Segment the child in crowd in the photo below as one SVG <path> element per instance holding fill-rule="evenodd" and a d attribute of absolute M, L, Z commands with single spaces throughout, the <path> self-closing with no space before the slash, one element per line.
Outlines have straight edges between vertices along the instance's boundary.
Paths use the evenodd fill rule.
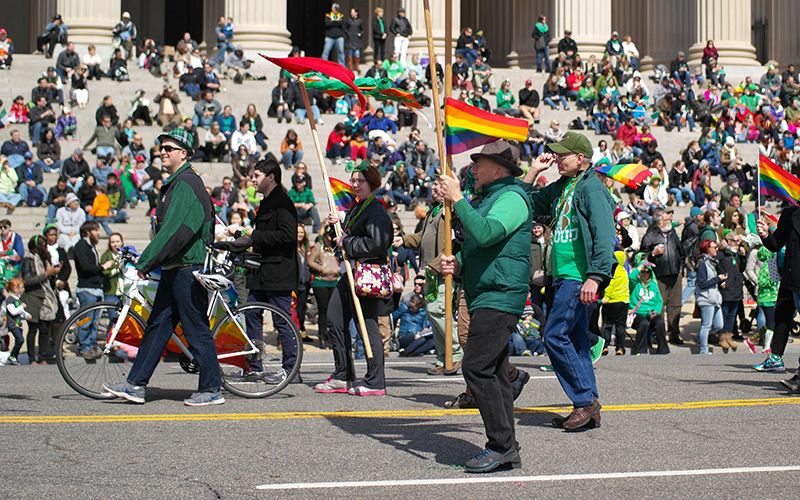
<path fill-rule="evenodd" d="M 534 310 L 530 305 L 526 305 L 509 342 L 509 355 L 534 356 L 540 356 L 545 354 L 545 347 L 541 338 L 540 327 L 540 323 L 535 317 Z"/>
<path fill-rule="evenodd" d="M 7 296 L 2 306 L 3 308 L 2 314 L 6 317 L 6 325 L 8 330 L 14 338 L 14 344 L 9 356 L 5 363 L 8 365 L 19 365 L 17 358 L 23 344 L 24 340 L 22 332 L 22 320 L 29 321 L 33 318 L 26 310 L 26 306 L 20 298 L 24 292 L 24 282 L 22 278 L 12 278 L 9 282 L 6 288 Z"/>

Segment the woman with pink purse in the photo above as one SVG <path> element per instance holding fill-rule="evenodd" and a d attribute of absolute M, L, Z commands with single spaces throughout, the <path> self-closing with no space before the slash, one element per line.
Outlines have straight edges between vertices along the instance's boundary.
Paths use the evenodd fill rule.
<path fill-rule="evenodd" d="M 342 224 L 343 234 L 338 238 L 331 232 L 327 233 L 336 248 L 342 249 L 353 264 L 356 292 L 360 301 L 369 340 L 373 348 L 374 357 L 367 360 L 367 372 L 361 381 L 355 382 L 355 372 L 349 327 L 350 321 L 355 317 L 352 297 L 346 275 L 341 277 L 329 303 L 327 314 L 328 335 L 334 355 L 335 370 L 326 381 L 315 386 L 315 391 L 323 394 L 344 393 L 359 396 L 386 396 L 382 341 L 378 326 L 379 300 L 388 297 L 393 293 L 388 257 L 393 234 L 391 220 L 384 206 L 374 193 L 382 186 L 381 174 L 366 161 L 352 167 L 348 166 L 353 195 L 357 198 L 355 205 L 348 210 Z M 337 214 L 328 214 L 328 226 L 331 230 L 339 221 Z"/>

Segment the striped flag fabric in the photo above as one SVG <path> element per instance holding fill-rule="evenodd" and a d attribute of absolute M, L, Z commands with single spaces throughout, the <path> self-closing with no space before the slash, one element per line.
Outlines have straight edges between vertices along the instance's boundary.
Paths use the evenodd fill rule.
<path fill-rule="evenodd" d="M 650 177 L 654 174 L 647 166 L 640 164 L 624 164 L 612 165 L 606 158 L 605 161 L 599 161 L 596 165 L 596 171 L 614 179 L 632 189 L 636 189 Z"/>
<path fill-rule="evenodd" d="M 800 199 L 800 179 L 788 172 L 764 155 L 759 155 L 759 188 L 762 195 L 772 196 L 783 200 L 797 206 Z"/>
<path fill-rule="evenodd" d="M 508 117 L 491 113 L 452 98 L 447 97 L 445 101 L 445 141 L 447 154 L 458 154 L 483 145 L 502 139 L 512 140 L 522 142 L 528 139 L 528 124 L 527 120 Z"/>
<path fill-rule="evenodd" d="M 347 211 L 357 203 L 351 186 L 345 182 L 335 178 L 331 177 L 329 179 L 334 201 L 338 210 L 341 211 Z"/>

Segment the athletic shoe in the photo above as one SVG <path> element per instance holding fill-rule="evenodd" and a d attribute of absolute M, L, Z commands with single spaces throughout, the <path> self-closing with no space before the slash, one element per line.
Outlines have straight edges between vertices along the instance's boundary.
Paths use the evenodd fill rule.
<path fill-rule="evenodd" d="M 521 354 L 521 356 L 526 357 L 531 357 L 532 355 L 531 351 L 526 349 Z"/>
<path fill-rule="evenodd" d="M 540 370 L 546 372 L 553 372 L 554 370 L 552 365 L 544 365 L 539 367 Z"/>
<path fill-rule="evenodd" d="M 473 408 L 477 408 L 477 404 L 471 396 L 464 392 L 460 394 L 454 399 L 450 401 L 445 402 L 444 405 L 445 408 L 458 408 L 462 409 Z"/>
<path fill-rule="evenodd" d="M 426 372 L 429 375 L 435 376 L 438 375 L 443 375 L 444 373 L 444 366 L 440 366 L 438 365 L 428 369 Z"/>
<path fill-rule="evenodd" d="M 796 394 L 800 394 L 800 375 L 796 374 L 791 378 L 786 380 L 781 380 L 780 383 L 790 391 Z"/>
<path fill-rule="evenodd" d="M 599 360 L 602 355 L 602 352 L 605 346 L 605 339 L 599 336 L 597 341 L 590 349 L 592 364 L 594 364 Z"/>
<path fill-rule="evenodd" d="M 769 371 L 780 372 L 784 372 L 785 370 L 784 364 L 781 356 L 774 354 L 770 354 L 768 358 L 761 363 L 757 364 L 752 367 L 757 371 L 764 372 Z"/>
<path fill-rule="evenodd" d="M 19 365 L 19 363 L 16 357 L 12 356 L 10 356 L 6 359 L 5 364 L 8 365 Z"/>
<path fill-rule="evenodd" d="M 347 390 L 348 394 L 356 396 L 385 396 L 387 393 L 385 389 L 376 389 L 367 387 L 367 386 L 360 385 L 358 386 L 352 387 Z"/>
<path fill-rule="evenodd" d="M 270 374 L 264 374 L 262 379 L 266 384 L 277 385 L 281 383 L 286 379 L 288 374 L 286 373 L 285 369 L 282 368 L 274 373 Z"/>
<path fill-rule="evenodd" d="M 145 394 L 146 386 L 134 386 L 126 381 L 118 384 L 104 384 L 103 386 L 106 391 L 106 394 L 115 396 L 139 404 L 145 404 Z"/>
<path fill-rule="evenodd" d="M 225 400 L 219 389 L 215 391 L 193 393 L 190 398 L 184 399 L 184 405 L 189 406 L 204 406 L 225 404 Z"/>
<path fill-rule="evenodd" d="M 343 381 L 335 379 L 331 376 L 325 382 L 318 384 L 314 387 L 315 392 L 320 393 L 326 394 L 341 393 L 347 393 L 348 391 L 349 384 L 347 381 Z"/>
<path fill-rule="evenodd" d="M 743 342 L 749 350 L 750 350 L 751 354 L 756 354 L 757 348 L 756 344 L 750 339 L 752 338 L 745 338 Z"/>
<path fill-rule="evenodd" d="M 483 473 L 490 472 L 503 465 L 507 464 L 514 468 L 521 468 L 521 460 L 517 449 L 513 448 L 505 454 L 494 451 L 487 448 L 477 453 L 473 458 L 466 462 L 465 467 L 465 472 L 472 473 Z"/>
<path fill-rule="evenodd" d="M 517 378 L 511 383 L 512 387 L 513 400 L 516 400 L 520 395 L 524 387 L 530 379 L 530 375 L 526 371 L 518 369 L 517 372 Z"/>

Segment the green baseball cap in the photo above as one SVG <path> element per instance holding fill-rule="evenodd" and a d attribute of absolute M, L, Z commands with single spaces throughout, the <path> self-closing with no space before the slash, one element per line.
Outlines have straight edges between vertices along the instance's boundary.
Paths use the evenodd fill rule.
<path fill-rule="evenodd" d="M 158 141 L 160 145 L 163 141 L 169 139 L 176 143 L 188 152 L 192 153 L 194 145 L 194 139 L 193 135 L 183 128 L 177 127 L 166 134 L 162 134 L 158 136 Z"/>
<path fill-rule="evenodd" d="M 548 144 L 547 148 L 554 153 L 559 154 L 567 154 L 571 153 L 578 154 L 582 154 L 585 158 L 590 159 L 593 154 L 593 149 L 589 140 L 583 135 L 579 133 L 571 131 L 567 131 L 560 142 Z"/>

